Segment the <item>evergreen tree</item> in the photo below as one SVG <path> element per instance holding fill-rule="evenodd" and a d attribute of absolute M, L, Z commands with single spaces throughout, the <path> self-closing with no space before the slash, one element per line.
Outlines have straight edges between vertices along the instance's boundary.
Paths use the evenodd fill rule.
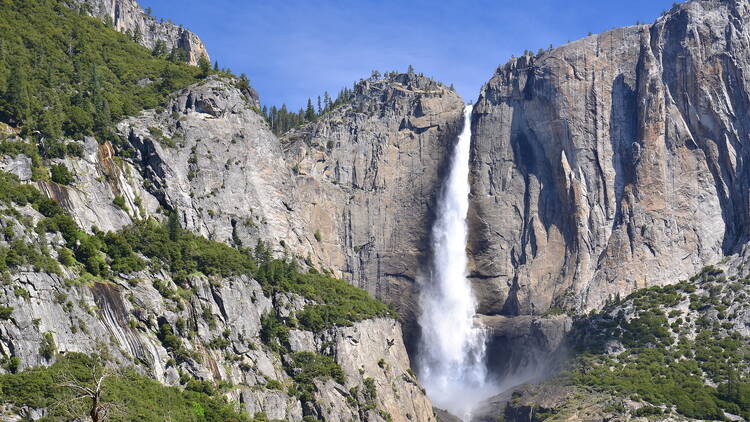
<path fill-rule="evenodd" d="M 198 62 L 198 66 L 201 71 L 200 76 L 201 78 L 205 78 L 209 76 L 211 72 L 211 64 L 207 57 L 204 55 L 202 55 Z"/>
<path fill-rule="evenodd" d="M 321 115 L 323 111 L 321 107 L 321 97 L 319 96 L 317 96 L 317 114 L 320 115 Z"/>
<path fill-rule="evenodd" d="M 214 68 L 212 69 L 216 72 L 220 72 L 218 71 L 220 70 L 218 61 L 217 59 L 214 63 Z"/>
<path fill-rule="evenodd" d="M 159 76 L 161 79 L 160 88 L 162 92 L 171 92 L 176 89 L 175 76 L 175 72 L 171 64 L 167 63 L 164 67 L 162 71 Z"/>
<path fill-rule="evenodd" d="M 111 123 L 111 114 L 108 102 L 102 92 L 102 88 L 100 83 L 96 64 L 92 64 L 91 75 L 91 81 L 89 89 L 95 114 L 94 117 L 94 129 L 99 132 L 101 132 L 108 128 Z"/>
<path fill-rule="evenodd" d="M 152 51 L 152 55 L 156 57 L 162 57 L 166 56 L 168 51 L 166 43 L 164 40 L 157 40 L 157 41 Z"/>
<path fill-rule="evenodd" d="M 38 126 L 40 132 L 47 137 L 50 141 L 57 140 L 63 136 L 62 125 L 64 117 L 62 114 L 62 107 L 56 96 L 49 92 L 44 95 L 46 107 L 41 111 Z M 54 154 L 58 158 L 64 158 L 64 149 L 61 154 Z"/>
<path fill-rule="evenodd" d="M 276 107 L 277 106 L 272 106 L 270 112 L 269 118 L 272 130 L 274 133 L 278 133 L 278 111 Z"/>
<path fill-rule="evenodd" d="M 330 111 L 331 107 L 331 98 L 328 92 L 326 90 L 324 93 L 324 109 L 326 112 Z"/>
<path fill-rule="evenodd" d="M 245 73 L 242 73 L 239 78 L 239 80 L 237 84 L 238 88 L 242 90 L 242 91 L 249 92 L 250 90 L 250 84 L 249 79 Z"/>
<path fill-rule="evenodd" d="M 308 121 L 310 121 L 314 120 L 316 116 L 314 107 L 310 98 L 308 98 L 307 105 L 306 109 L 304 113 L 304 119 Z"/>
<path fill-rule="evenodd" d="M 27 121 L 31 114 L 31 101 L 29 96 L 27 76 L 27 69 L 23 65 L 16 64 L 14 71 L 11 71 L 6 93 L 8 100 L 8 108 L 11 114 L 19 123 Z"/>
<path fill-rule="evenodd" d="M 173 210 L 169 215 L 167 224 L 169 240 L 176 241 L 180 238 L 180 232 L 181 228 L 177 212 Z"/>
<path fill-rule="evenodd" d="M 168 58 L 171 62 L 178 64 L 186 63 L 188 58 L 187 54 L 184 50 L 176 46 L 172 48 Z"/>
<path fill-rule="evenodd" d="M 140 43 L 142 40 L 142 33 L 140 29 L 140 27 L 136 27 L 133 32 L 133 41 L 137 43 Z"/>

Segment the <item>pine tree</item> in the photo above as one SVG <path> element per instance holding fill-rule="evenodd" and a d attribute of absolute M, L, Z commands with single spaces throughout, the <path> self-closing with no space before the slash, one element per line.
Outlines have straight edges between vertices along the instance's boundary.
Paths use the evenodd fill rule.
<path fill-rule="evenodd" d="M 330 111 L 332 105 L 331 102 L 331 98 L 328 92 L 326 90 L 324 93 L 324 109 L 326 112 Z"/>
<path fill-rule="evenodd" d="M 214 68 L 212 69 L 216 72 L 219 72 L 219 64 L 217 59 L 214 63 Z"/>
<path fill-rule="evenodd" d="M 140 29 L 140 27 L 136 27 L 133 32 L 133 41 L 137 43 L 140 43 L 142 40 L 142 33 Z"/>
<path fill-rule="evenodd" d="M 167 225 L 168 233 L 170 240 L 174 241 L 178 240 L 180 236 L 180 232 L 181 228 L 177 212 L 174 211 L 169 214 Z"/>
<path fill-rule="evenodd" d="M 278 111 L 276 107 L 277 106 L 272 106 L 270 111 L 269 118 L 271 126 L 272 131 L 277 134 L 278 128 Z"/>
<path fill-rule="evenodd" d="M 244 73 L 241 73 L 240 78 L 239 76 L 238 86 L 242 91 L 249 92 L 250 90 L 250 84 L 248 76 Z"/>
<path fill-rule="evenodd" d="M 51 95 L 47 94 L 44 101 L 47 107 L 41 111 L 38 125 L 39 131 L 52 141 L 61 138 L 63 134 L 62 125 L 64 117 L 62 113 L 62 108 L 59 101 L 55 95 Z M 63 154 L 56 154 L 57 158 L 64 158 L 64 151 Z"/>
<path fill-rule="evenodd" d="M 158 57 L 162 57 L 166 55 L 168 51 L 167 48 L 165 41 L 161 40 L 157 40 L 157 41 L 152 51 L 152 55 Z"/>
<path fill-rule="evenodd" d="M 312 121 L 314 120 L 316 116 L 314 107 L 310 98 L 308 98 L 307 105 L 306 109 L 304 113 L 304 119 L 308 121 Z"/>
<path fill-rule="evenodd" d="M 167 63 L 164 68 L 160 74 L 161 81 L 160 88 L 162 92 L 171 92 L 175 90 L 176 86 L 175 77 L 176 77 L 175 72 L 171 64 Z"/>
<path fill-rule="evenodd" d="M 19 123 L 27 121 L 31 114 L 31 104 L 28 89 L 28 85 L 26 68 L 23 66 L 15 65 L 15 72 L 11 72 L 7 90 L 8 101 L 10 112 L 16 119 Z"/>
<path fill-rule="evenodd" d="M 321 97 L 319 96 L 317 96 L 317 114 L 320 115 L 321 115 L 323 111 L 321 105 Z"/>
<path fill-rule="evenodd" d="M 211 64 L 207 57 L 204 55 L 202 55 L 198 62 L 198 67 L 200 68 L 201 72 L 200 76 L 201 78 L 205 78 L 209 76 L 211 72 Z"/>

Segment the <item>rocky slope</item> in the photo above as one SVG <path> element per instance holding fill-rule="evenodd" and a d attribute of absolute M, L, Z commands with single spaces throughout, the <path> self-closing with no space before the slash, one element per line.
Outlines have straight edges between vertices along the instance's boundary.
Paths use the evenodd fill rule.
<path fill-rule="evenodd" d="M 160 40 L 164 42 L 168 53 L 174 49 L 180 50 L 184 53 L 188 63 L 196 65 L 201 57 L 210 58 L 202 41 L 197 35 L 186 29 L 169 21 L 160 20 L 146 13 L 136 0 L 65 0 L 69 5 L 89 15 L 99 18 L 112 25 L 118 31 L 129 34 L 135 41 L 152 50 Z"/>
<path fill-rule="evenodd" d="M 750 332 L 750 310 L 747 300 L 750 289 L 750 281 L 747 277 L 748 259 L 735 257 L 718 267 L 707 267 L 698 274 L 675 285 L 641 290 L 623 299 L 613 299 L 600 313 L 578 318 L 565 342 L 567 349 L 576 353 L 569 361 L 560 361 L 560 367 L 568 371 L 538 385 L 526 385 L 491 400 L 477 413 L 477 421 L 496 420 L 502 414 L 506 421 L 568 421 L 645 420 L 649 417 L 663 420 L 747 420 L 750 410 L 747 377 L 750 362 L 746 353 Z"/>
<path fill-rule="evenodd" d="M 454 91 L 421 75 L 411 74 L 388 74 L 384 79 L 368 79 L 356 84 L 351 101 L 325 115 L 315 122 L 285 135 L 282 140 L 287 164 L 293 167 L 298 196 L 295 208 L 319 238 L 321 253 L 320 259 L 326 266 L 341 272 L 343 278 L 396 306 L 406 321 L 414 321 L 413 314 L 417 309 L 415 293 L 418 279 L 429 250 L 429 229 L 432 218 L 432 208 L 440 183 L 441 170 L 462 124 L 463 101 Z"/>
<path fill-rule="evenodd" d="M 608 297 L 687 277 L 701 267 L 737 250 L 747 240 L 748 196 L 747 148 L 749 41 L 750 4 L 743 0 L 693 1 L 678 5 L 651 25 L 631 26 L 592 36 L 533 57 L 525 55 L 502 66 L 482 90 L 474 112 L 472 169 L 471 246 L 474 276 L 482 297 L 482 312 L 510 315 L 543 313 L 553 306 L 582 311 L 602 306 Z"/>
<path fill-rule="evenodd" d="M 39 248 L 33 265 L 17 261 L 4 271 L 0 295 L 0 352 L 4 372 L 17 372 L 29 367 L 50 364 L 70 353 L 101 354 L 116 365 L 134 368 L 168 385 L 183 385 L 191 379 L 223 386 L 224 394 L 243 408 L 250 416 L 262 414 L 271 419 L 302 421 L 303 415 L 325 420 L 434 420 L 431 405 L 411 370 L 399 323 L 389 317 L 375 317 L 335 326 L 325 325 L 313 332 L 297 321 L 305 310 L 319 305 L 315 300 L 289 290 L 271 289 L 245 274 L 223 277 L 195 272 L 186 279 L 175 280 L 167 266 L 152 259 L 144 270 L 102 278 L 85 274 L 80 263 L 54 264 L 55 258 L 63 262 L 66 239 L 48 225 L 49 220 L 30 206 L 19 207 L 4 203 L 0 222 L 3 232 L 1 244 L 4 265 L 8 264 L 8 254 L 35 257 L 27 248 Z M 297 376 L 306 368 L 303 357 L 334 361 L 341 374 L 332 376 L 321 374 L 308 381 Z M 46 408 L 33 410 L 36 416 L 44 416 Z M 310 390 L 310 397 L 298 392 Z M 19 244 L 29 245 L 22 251 Z"/>
<path fill-rule="evenodd" d="M 313 231 L 294 211 L 298 202 L 291 169 L 286 165 L 279 141 L 271 132 L 264 118 L 259 114 L 256 94 L 239 89 L 232 78 L 215 78 L 176 93 L 164 109 L 146 112 L 118 124 L 119 132 L 135 150 L 133 163 L 141 177 L 147 180 L 147 189 L 161 206 L 179 211 L 184 227 L 211 239 L 241 246 L 254 246 L 258 240 L 266 241 L 275 252 L 303 257 L 313 254 L 317 246 Z"/>
<path fill-rule="evenodd" d="M 320 333 L 298 330 L 290 332 L 291 352 L 308 352 L 332 354 L 345 373 L 346 381 L 340 384 L 333 379 L 316 381 L 315 400 L 305 410 L 299 399 L 287 393 L 286 387 L 295 383 L 284 370 L 285 356 L 279 356 L 263 345 L 259 336 L 262 314 L 274 310 L 291 313 L 306 303 L 301 297 L 281 295 L 266 297 L 256 281 L 245 278 L 214 280 L 199 277 L 191 279 L 190 284 L 197 294 L 187 302 L 163 297 L 149 282 L 131 286 L 126 279 L 112 284 L 71 285 L 64 278 L 43 273 L 23 272 L 14 275 L 4 289 L 2 305 L 11 307 L 14 311 L 0 329 L 4 355 L 21 357 L 19 369 L 36 365 L 48 365 L 55 361 L 40 355 L 45 333 L 50 333 L 56 353 L 82 352 L 88 354 L 107 350 L 121 365 L 129 366 L 135 363 L 147 374 L 169 385 L 179 385 L 181 372 L 200 380 L 234 384 L 226 394 L 241 405 L 251 416 L 263 412 L 271 419 L 301 421 L 303 414 L 314 415 L 323 420 L 382 420 L 387 413 L 395 420 L 433 420 L 431 406 L 409 369 L 409 361 L 402 343 L 400 326 L 394 320 L 380 319 L 364 321 L 351 327 L 329 330 Z M 173 326 L 187 322 L 193 334 L 186 334 L 184 344 L 192 357 L 186 362 L 175 363 L 174 356 L 157 337 L 165 321 Z M 365 381 L 374 383 L 375 395 L 371 414 L 361 409 L 351 388 L 365 391 Z M 158 280 L 158 275 L 140 274 L 143 279 Z M 281 388 L 269 387 L 271 381 L 278 381 Z M 173 288 L 177 287 L 169 280 L 162 280 Z M 377 365 L 382 359 L 388 366 Z"/>

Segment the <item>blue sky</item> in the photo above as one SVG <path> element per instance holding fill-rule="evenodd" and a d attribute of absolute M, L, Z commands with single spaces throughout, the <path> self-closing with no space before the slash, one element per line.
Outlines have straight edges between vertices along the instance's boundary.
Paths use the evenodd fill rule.
<path fill-rule="evenodd" d="M 203 39 L 213 59 L 217 59 L 222 67 L 229 67 L 237 74 L 244 72 L 261 95 L 262 103 L 268 105 L 286 103 L 292 110 L 303 106 L 309 96 L 313 98 L 327 90 L 332 96 L 341 88 L 370 75 L 372 69 L 405 71 L 410 63 L 417 71 L 454 86 L 466 101 L 475 100 L 483 83 L 489 79 L 498 65 L 507 61 L 512 54 L 520 55 L 525 49 L 534 50 L 551 45 L 557 46 L 593 33 L 640 22 L 652 22 L 662 11 L 671 7 L 673 0 L 537 0 L 533 1 L 489 0 L 400 0 L 339 0 L 264 0 L 139 0 L 143 7 L 152 7 L 154 16 L 168 18 L 194 31 Z"/>

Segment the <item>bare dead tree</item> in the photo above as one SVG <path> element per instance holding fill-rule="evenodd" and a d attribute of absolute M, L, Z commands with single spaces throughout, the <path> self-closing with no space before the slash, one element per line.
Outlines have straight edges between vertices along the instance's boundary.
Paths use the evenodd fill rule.
<path fill-rule="evenodd" d="M 121 406 L 113 402 L 108 401 L 107 396 L 107 379 L 117 375 L 116 371 L 106 367 L 97 360 L 92 363 L 90 370 L 90 376 L 85 379 L 81 379 L 68 372 L 63 372 L 60 377 L 58 387 L 69 392 L 73 396 L 65 400 L 61 401 L 56 405 L 63 407 L 76 414 L 87 413 L 92 422 L 106 422 L 113 412 L 121 410 Z"/>

